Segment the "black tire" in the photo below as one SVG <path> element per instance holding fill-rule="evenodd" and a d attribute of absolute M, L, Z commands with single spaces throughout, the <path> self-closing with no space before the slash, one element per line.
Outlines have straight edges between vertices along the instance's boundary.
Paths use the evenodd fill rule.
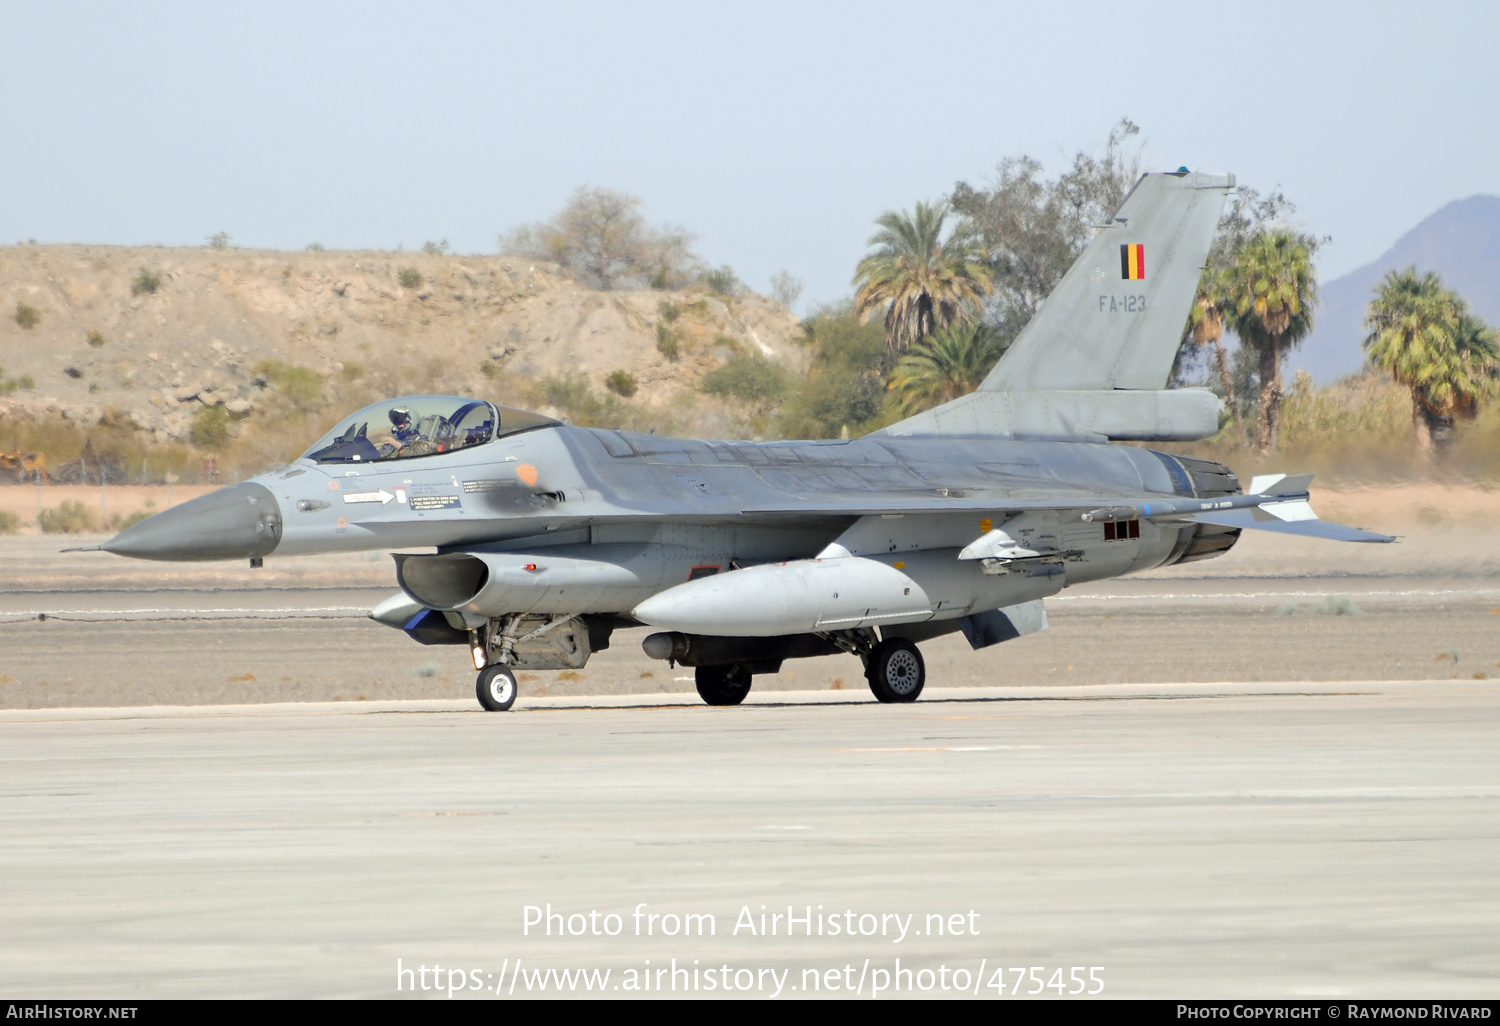
<path fill-rule="evenodd" d="M 476 693 L 480 704 L 486 711 L 495 712 L 509 711 L 517 698 L 518 688 L 515 676 L 508 667 L 500 664 L 494 664 L 487 667 L 479 673 L 476 683 Z"/>
<path fill-rule="evenodd" d="M 705 703 L 714 706 L 732 706 L 741 704 L 750 692 L 754 676 L 741 664 L 726 665 L 697 667 L 695 671 L 696 689 Z"/>
<path fill-rule="evenodd" d="M 866 673 L 871 690 L 878 700 L 885 703 L 913 703 L 920 694 L 925 683 L 925 663 L 916 645 L 906 639 L 892 638 L 877 645 L 870 655 Z"/>

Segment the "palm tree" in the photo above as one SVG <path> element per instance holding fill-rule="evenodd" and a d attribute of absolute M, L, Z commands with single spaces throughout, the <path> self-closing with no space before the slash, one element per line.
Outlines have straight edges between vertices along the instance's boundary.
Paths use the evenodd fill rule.
<path fill-rule="evenodd" d="M 992 276 L 974 231 L 963 223 L 943 241 L 943 226 L 949 212 L 947 203 L 930 204 L 918 203 L 911 214 L 887 212 L 876 221 L 881 228 L 868 242 L 875 249 L 858 264 L 855 280 L 855 314 L 863 319 L 884 307 L 887 355 L 889 359 L 932 333 L 957 321 L 967 323 L 973 319 L 983 298 L 993 290 Z"/>
<path fill-rule="evenodd" d="M 1284 229 L 1258 233 L 1244 245 L 1225 274 L 1224 291 L 1232 324 L 1241 341 L 1259 352 L 1259 390 L 1257 444 L 1262 456 L 1277 446 L 1282 393 L 1281 364 L 1285 352 L 1308 334 L 1313 326 L 1313 308 L 1316 301 L 1316 276 L 1312 265 L 1310 240 Z"/>
<path fill-rule="evenodd" d="M 1217 366 L 1226 402 L 1229 408 L 1235 428 L 1236 438 L 1243 444 L 1244 432 L 1239 406 L 1227 364 L 1226 352 L 1222 342 L 1225 326 L 1223 308 L 1225 304 L 1223 274 L 1211 266 L 1205 269 L 1194 305 L 1190 311 L 1188 327 L 1195 345 L 1202 346 L 1210 343 L 1214 346 Z"/>
<path fill-rule="evenodd" d="M 899 359 L 886 388 L 895 393 L 895 408 L 903 417 L 972 392 L 981 383 L 1004 351 L 995 332 L 981 325 L 969 325 L 952 325 L 936 333 L 910 349 Z"/>
<path fill-rule="evenodd" d="M 1468 311 L 1463 299 L 1443 287 L 1435 272 L 1419 276 L 1412 266 L 1403 271 L 1390 271 L 1378 286 L 1364 323 L 1370 332 L 1363 344 L 1368 360 L 1411 390 L 1413 425 L 1419 451 L 1426 457 L 1435 445 L 1440 451 L 1450 442 L 1455 417 L 1474 417 L 1479 401 L 1493 391 L 1500 353 L 1494 333 Z"/>

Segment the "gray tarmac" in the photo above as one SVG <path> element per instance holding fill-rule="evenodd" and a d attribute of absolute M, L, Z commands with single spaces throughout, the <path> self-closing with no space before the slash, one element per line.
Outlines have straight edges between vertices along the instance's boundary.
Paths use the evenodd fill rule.
<path fill-rule="evenodd" d="M 879 706 L 863 694 L 763 692 L 738 709 L 709 709 L 681 698 L 523 699 L 511 715 L 483 714 L 458 701 L 0 712 L 0 990 L 6 997 L 397 996 L 397 965 L 462 970 L 463 996 L 502 1000 L 528 993 L 531 969 L 611 969 L 607 993 L 647 967 L 752 969 L 767 998 L 775 987 L 759 970 L 785 971 L 783 996 L 806 995 L 812 975 L 869 993 L 881 969 L 965 969 L 1012 992 L 1019 970 L 1098 969 L 1107 997 L 1495 997 L 1500 991 L 1500 720 L 1500 690 L 1478 682 L 1373 682 L 950 689 L 906 707 Z M 880 936 L 762 936 L 735 925 L 786 908 L 848 919 Z M 635 935 L 632 914 L 643 902 L 645 915 L 712 914 L 712 936 Z M 527 905 L 560 913 L 552 938 L 525 930 Z M 592 936 L 584 918 L 593 911 L 620 935 Z M 931 914 L 963 932 L 933 936 Z M 901 942 L 888 915 L 913 916 Z"/>
<path fill-rule="evenodd" d="M 1225 559 L 1068 591 L 1050 602 L 1051 630 L 976 654 L 951 638 L 927 644 L 929 691 L 912 707 L 873 702 L 851 657 L 790 662 L 735 710 L 699 706 L 687 672 L 645 659 L 630 631 L 579 674 L 530 674 L 512 714 L 479 713 L 463 648 L 421 648 L 362 614 L 393 590 L 384 556 L 318 557 L 248 568 L 155 566 L 84 552 L 59 560 L 55 538 L 3 539 L 0 562 L 0 997 L 413 996 L 539 997 L 534 969 L 611 971 L 603 993 L 624 996 L 647 968 L 701 996 L 721 966 L 746 996 L 791 996 L 860 993 L 898 981 L 928 996 L 954 996 L 955 969 L 976 997 L 1053 996 L 1096 967 L 1107 997 L 1500 997 L 1500 715 L 1500 575 L 1490 529 L 1377 547 L 1336 547 L 1249 538 Z M 823 935 L 786 937 L 786 906 L 821 917 Z M 528 905 L 562 918 L 550 937 L 525 928 Z M 687 913 L 714 916 L 712 936 L 680 934 Z M 774 937 L 757 933 L 761 907 L 784 916 Z M 873 935 L 831 935 L 833 914 Z"/>

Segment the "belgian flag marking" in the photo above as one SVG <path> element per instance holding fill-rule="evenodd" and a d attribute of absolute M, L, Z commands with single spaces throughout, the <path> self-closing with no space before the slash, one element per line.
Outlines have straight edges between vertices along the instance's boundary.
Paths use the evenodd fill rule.
<path fill-rule="evenodd" d="M 1144 246 L 1140 244 L 1122 244 L 1120 248 L 1122 279 L 1131 280 L 1143 280 L 1145 276 L 1145 269 Z"/>

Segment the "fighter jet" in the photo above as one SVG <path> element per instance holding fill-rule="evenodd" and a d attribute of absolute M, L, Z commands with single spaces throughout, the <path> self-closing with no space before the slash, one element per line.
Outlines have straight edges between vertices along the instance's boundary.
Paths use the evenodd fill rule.
<path fill-rule="evenodd" d="M 580 427 L 483 399 L 415 394 L 375 404 L 347 417 L 292 464 L 156 514 L 102 545 L 110 553 L 155 560 L 227 560 L 368 549 L 436 549 L 394 555 L 399 592 L 369 614 L 423 644 L 465 646 L 477 672 L 476 693 L 484 710 L 509 710 L 517 697 L 516 670 L 580 668 L 620 629 L 647 626 L 646 655 L 695 668 L 697 691 L 711 705 L 740 704 L 757 674 L 776 673 L 785 660 L 851 652 L 862 660 L 871 691 L 880 702 L 914 702 L 926 683 L 919 643 L 955 631 L 979 649 L 1046 628 L 1045 600 L 1068 586 L 1222 555 L 1246 528 L 1350 541 L 1387 542 L 1390 537 L 1319 521 L 1308 503 L 1308 476 L 1258 476 L 1246 491 L 1228 466 L 1120 442 L 1166 443 L 1206 438 L 1219 430 L 1221 403 L 1209 390 L 1165 386 L 1232 175 L 1180 172 L 1144 174 L 976 392 L 858 439 L 766 442 L 701 441 Z"/>

